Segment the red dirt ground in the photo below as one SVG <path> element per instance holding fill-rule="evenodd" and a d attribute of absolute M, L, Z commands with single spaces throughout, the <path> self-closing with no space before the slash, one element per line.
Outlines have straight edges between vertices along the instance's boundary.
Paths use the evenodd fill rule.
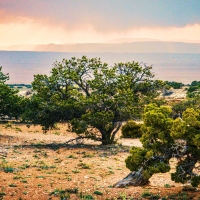
<path fill-rule="evenodd" d="M 69 139 L 77 137 L 74 134 L 67 132 L 67 125 L 63 125 L 59 124 L 57 130 L 53 130 L 44 135 L 39 126 L 32 126 L 28 128 L 26 125 L 18 124 L 0 124 L 0 199 L 8 200 L 28 200 L 81 199 L 85 200 L 94 199 L 145 199 L 199 199 L 200 191 L 182 191 L 185 185 L 174 183 L 170 178 L 170 173 L 160 174 L 154 175 L 150 180 L 150 184 L 142 187 L 112 188 L 114 184 L 126 176 L 129 172 L 125 165 L 125 160 L 129 153 L 130 147 L 134 145 L 141 146 L 138 140 L 127 139 L 119 140 L 121 145 L 109 146 L 103 146 L 98 143 L 90 141 L 84 141 L 84 144 L 65 144 Z M 172 170 L 175 170 L 175 160 L 171 160 Z"/>

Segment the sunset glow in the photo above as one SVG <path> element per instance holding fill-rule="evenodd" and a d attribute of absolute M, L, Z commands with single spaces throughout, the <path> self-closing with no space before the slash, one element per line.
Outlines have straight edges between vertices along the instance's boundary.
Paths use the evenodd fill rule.
<path fill-rule="evenodd" d="M 200 42 L 200 24 L 198 24 L 182 27 L 169 27 L 165 28 L 161 27 L 149 28 L 150 27 L 133 28 L 129 30 L 122 30 L 117 32 L 113 30 L 109 32 L 102 32 L 95 30 L 92 26 L 88 25 L 81 27 L 81 29 L 68 30 L 61 26 L 49 25 L 31 22 L 31 20 L 24 23 L 18 23 L 0 24 L 0 29 L 2 30 L 0 33 L 0 42 L 1 46 L 15 45 L 24 44 L 46 44 L 53 43 L 57 44 L 68 43 L 97 43 L 102 42 L 104 43 L 110 40 L 118 38 L 149 38 L 164 41 L 173 41 L 196 42 Z"/>
<path fill-rule="evenodd" d="M 139 2 L 130 0 L 126 2 L 118 0 L 109 2 L 107 1 L 92 3 L 95 1 L 67 1 L 59 2 L 54 0 L 50 1 L 45 0 L 41 2 L 40 0 L 26 2 L 25 0 L 13 1 L 15 0 L 2 0 L 0 3 L 0 46 L 21 45 L 28 45 L 47 44 L 52 43 L 56 44 L 77 43 L 106 43 L 112 40 L 120 38 L 146 38 L 163 41 L 172 41 L 193 42 L 200 43 L 200 34 L 199 11 L 200 7 L 197 1 L 190 3 L 186 2 L 182 5 L 179 1 L 174 2 L 162 1 L 162 3 L 157 3 L 154 7 L 150 4 L 148 8 L 144 7 L 146 0 Z M 109 7 L 111 5 L 115 6 L 113 8 Z M 139 11 L 143 8 L 144 12 Z M 185 14 L 189 15 L 186 18 Z M 176 8 L 177 4 L 180 6 Z M 170 7 L 171 9 L 167 11 Z"/>

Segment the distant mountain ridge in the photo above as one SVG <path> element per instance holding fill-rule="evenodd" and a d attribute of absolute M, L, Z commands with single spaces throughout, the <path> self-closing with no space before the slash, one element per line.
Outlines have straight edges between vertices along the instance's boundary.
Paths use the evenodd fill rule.
<path fill-rule="evenodd" d="M 116 38 L 118 39 L 109 40 L 108 43 L 126 43 L 141 42 L 149 42 L 152 41 L 150 42 L 155 41 L 160 41 L 156 39 L 144 38 Z"/>
<path fill-rule="evenodd" d="M 151 41 L 144 41 L 140 42 L 139 40 L 136 42 L 131 42 L 113 43 L 112 41 L 109 43 L 88 43 L 66 44 L 58 44 L 36 45 L 15 45 L 7 47 L 0 47 L 1 50 L 16 51 L 24 51 L 22 50 L 31 51 L 35 51 L 56 52 L 94 52 L 105 53 L 109 52 L 118 53 L 195 53 L 199 54 L 200 52 L 200 43 L 195 43 L 173 42 Z"/>

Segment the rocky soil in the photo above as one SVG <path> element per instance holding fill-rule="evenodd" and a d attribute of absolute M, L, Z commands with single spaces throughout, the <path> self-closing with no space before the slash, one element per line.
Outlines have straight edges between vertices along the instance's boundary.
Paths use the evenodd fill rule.
<path fill-rule="evenodd" d="M 96 142 L 87 140 L 83 141 L 75 141 L 69 144 L 65 144 L 68 140 L 76 137 L 77 135 L 67 132 L 67 125 L 63 124 L 59 124 L 57 129 L 44 134 L 39 126 L 28 126 L 20 124 L 0 124 L 0 199 L 13 200 L 25 199 L 29 200 L 72 199 L 144 199 L 199 199 L 200 191 L 189 191 L 194 188 L 186 188 L 184 185 L 175 183 L 170 179 L 170 173 L 161 174 L 157 174 L 152 177 L 149 184 L 141 187 L 115 188 L 112 187 L 115 183 L 125 177 L 129 172 L 125 165 L 125 160 L 129 153 L 130 146 L 142 146 L 138 139 L 120 139 L 120 132 L 118 135 L 118 141 L 119 145 L 103 146 Z M 172 172 L 175 168 L 176 160 L 171 159 Z"/>

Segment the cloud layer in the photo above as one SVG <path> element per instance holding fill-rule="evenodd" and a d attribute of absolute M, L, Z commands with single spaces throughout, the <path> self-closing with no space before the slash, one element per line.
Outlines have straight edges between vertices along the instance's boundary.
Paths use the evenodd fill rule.
<path fill-rule="evenodd" d="M 149 38 L 163 40 L 200 40 L 200 5 L 199 0 L 161 0 L 139 0 L 141 1 L 133 0 L 103 0 L 99 1 L 95 0 L 44 0 L 0 0 L 0 46 L 23 44 L 74 43 L 97 42 L 105 42 L 117 38 Z"/>

